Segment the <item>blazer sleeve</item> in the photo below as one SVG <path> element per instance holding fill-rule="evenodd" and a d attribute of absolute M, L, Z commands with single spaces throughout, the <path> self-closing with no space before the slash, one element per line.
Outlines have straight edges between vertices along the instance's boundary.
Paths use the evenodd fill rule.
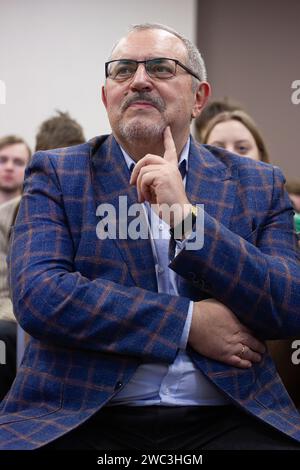
<path fill-rule="evenodd" d="M 169 266 L 178 274 L 204 289 L 208 295 L 220 301 L 233 311 L 241 321 L 249 327 L 262 338 L 270 339 L 294 337 L 300 333 L 300 273 L 299 250 L 293 226 L 293 212 L 290 201 L 284 188 L 284 178 L 280 170 L 274 166 L 271 186 L 273 190 L 270 205 L 264 207 L 265 216 L 253 233 L 245 239 L 230 230 L 204 211 L 204 246 L 198 250 L 183 249 Z M 253 198 L 257 197 L 253 186 Z"/>
<path fill-rule="evenodd" d="M 10 284 L 15 314 L 23 329 L 35 338 L 70 348 L 85 349 L 106 353 L 138 357 L 143 360 L 172 363 L 178 350 L 189 307 L 189 299 L 153 292 L 137 287 L 130 287 L 100 278 L 91 280 L 75 270 L 74 263 L 75 252 L 66 216 L 63 197 L 54 165 L 46 152 L 36 153 L 27 170 L 23 197 L 18 217 L 12 235 L 9 257 Z"/>

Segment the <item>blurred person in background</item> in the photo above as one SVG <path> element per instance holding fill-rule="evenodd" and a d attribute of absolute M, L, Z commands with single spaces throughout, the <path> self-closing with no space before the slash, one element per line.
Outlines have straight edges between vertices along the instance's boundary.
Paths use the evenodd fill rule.
<path fill-rule="evenodd" d="M 295 228 L 296 232 L 298 236 L 298 241 L 300 247 L 300 179 L 291 179 L 293 180 L 288 180 L 286 184 L 286 189 L 292 202 L 295 212 L 294 218 Z"/>
<path fill-rule="evenodd" d="M 195 119 L 195 138 L 201 143 L 203 143 L 203 139 L 208 123 L 217 115 L 223 112 L 228 111 L 242 110 L 243 109 L 239 103 L 229 98 L 223 98 L 225 99 L 215 100 L 209 101 L 208 103 L 202 111 L 200 115 Z"/>
<path fill-rule="evenodd" d="M 31 152 L 27 143 L 20 137 L 14 135 L 10 135 L 0 139 L 0 340 L 5 344 L 5 359 L 4 364 L 0 363 L 0 401 L 3 398 L 9 389 L 16 373 L 16 323 L 14 315 L 8 287 L 6 258 L 8 251 L 9 233 L 17 211 L 21 197 L 25 168 L 31 157 Z"/>
<path fill-rule="evenodd" d="M 35 151 L 67 147 L 80 144 L 85 142 L 85 139 L 82 127 L 75 119 L 71 118 L 68 112 L 56 111 L 57 115 L 45 120 L 41 125 L 36 136 L 36 144 Z"/>
<path fill-rule="evenodd" d="M 232 111 L 225 111 L 216 115 L 216 116 L 209 121 L 203 134 L 202 143 L 217 147 L 221 147 L 228 151 L 242 156 L 246 156 L 255 160 L 270 163 L 269 156 L 266 146 L 255 122 L 244 110 L 234 110 Z"/>
<path fill-rule="evenodd" d="M 24 177 L 24 173 L 26 165 L 28 162 L 31 155 L 30 149 L 26 142 L 20 137 L 12 135 L 0 138 L 0 206 L 4 203 L 12 199 L 21 195 Z"/>
<path fill-rule="evenodd" d="M 24 140 L 14 135 L 0 139 L 0 201 L 4 201 L 0 205 L 0 257 L 1 261 L 0 270 L 0 338 L 6 343 L 6 365 L 0 365 L 0 400 L 5 396 L 15 376 L 16 368 L 16 324 L 8 287 L 6 258 L 8 251 L 10 229 L 17 215 L 21 198 L 25 167 L 31 156 L 30 148 Z M 85 139 L 82 127 L 66 112 L 57 111 L 57 115 L 49 118 L 40 125 L 36 138 L 36 150 L 54 149 L 83 143 Z"/>

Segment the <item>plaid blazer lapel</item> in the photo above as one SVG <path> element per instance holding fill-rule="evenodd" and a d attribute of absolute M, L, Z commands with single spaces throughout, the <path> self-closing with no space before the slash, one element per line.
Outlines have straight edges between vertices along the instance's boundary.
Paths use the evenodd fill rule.
<path fill-rule="evenodd" d="M 219 222 L 228 227 L 230 223 L 230 219 L 235 200 L 236 189 L 237 173 L 234 168 L 227 167 L 224 163 L 213 155 L 203 146 L 191 139 L 191 143 L 189 159 L 189 165 L 187 177 L 186 190 L 188 198 L 193 204 L 204 204 L 204 210 L 210 215 L 218 220 Z"/>
<path fill-rule="evenodd" d="M 204 204 L 204 210 L 211 216 L 215 218 L 224 225 L 228 227 L 230 223 L 230 219 L 235 200 L 236 190 L 236 174 L 235 169 L 229 168 L 220 160 L 216 158 L 204 147 L 196 142 L 191 138 L 187 178 L 186 185 L 186 191 L 188 198 L 192 204 Z M 178 277 L 178 287 L 180 294 L 193 300 L 197 301 L 207 298 L 205 292 L 194 286 L 181 277 Z"/>
<path fill-rule="evenodd" d="M 116 211 L 116 222 L 117 238 L 113 241 L 117 244 L 124 261 L 128 267 L 135 284 L 146 289 L 153 291 L 157 291 L 157 284 L 155 272 L 154 261 L 150 241 L 148 236 L 144 239 L 139 238 L 135 240 L 126 233 L 131 222 L 138 216 L 143 222 L 143 228 L 147 227 L 147 224 L 143 209 L 139 214 L 130 216 L 126 211 L 134 204 L 138 204 L 136 188 L 129 185 L 130 173 L 119 146 L 113 136 L 110 135 L 91 141 L 91 160 L 92 176 L 95 198 L 96 210 L 99 205 L 104 203 L 112 205 Z M 126 209 L 125 214 L 122 211 L 122 216 L 120 219 L 120 211 L 121 205 Z M 119 227 L 124 233 L 124 238 L 120 238 Z"/>

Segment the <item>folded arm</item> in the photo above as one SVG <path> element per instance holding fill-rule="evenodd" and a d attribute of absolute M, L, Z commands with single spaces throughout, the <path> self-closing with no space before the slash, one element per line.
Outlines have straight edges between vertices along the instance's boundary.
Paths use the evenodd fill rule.
<path fill-rule="evenodd" d="M 265 218 L 257 227 L 253 237 L 254 242 L 247 241 L 220 223 L 208 214 L 204 213 L 204 247 L 199 250 L 193 250 L 183 249 L 174 260 L 170 266 L 178 274 L 205 289 L 209 296 L 221 302 L 231 310 L 241 322 L 262 338 L 266 339 L 290 337 L 300 333 L 300 271 L 299 252 L 293 226 L 293 213 L 291 205 L 284 190 L 284 181 L 280 170 L 273 168 L 273 193 L 270 206 L 265 208 Z"/>

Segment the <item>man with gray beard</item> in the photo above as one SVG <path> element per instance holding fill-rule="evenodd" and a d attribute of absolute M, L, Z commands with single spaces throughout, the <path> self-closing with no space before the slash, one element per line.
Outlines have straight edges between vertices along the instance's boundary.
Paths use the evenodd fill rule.
<path fill-rule="evenodd" d="M 10 259 L 13 300 L 18 319 L 31 338 L 12 390 L 3 404 L 0 416 L 0 447 L 4 449 L 60 449 L 137 450 L 268 449 L 299 449 L 300 417 L 281 382 L 265 346 L 265 339 L 293 336 L 300 332 L 300 296 L 294 295 L 300 288 L 299 254 L 293 229 L 293 210 L 283 187 L 283 176 L 278 168 L 235 155 L 222 149 L 197 145 L 190 135 L 190 122 L 199 115 L 210 93 L 204 62 L 197 48 L 179 33 L 165 26 L 154 24 L 135 25 L 116 45 L 105 65 L 106 80 L 101 93 L 112 129 L 112 135 L 98 137 L 77 147 L 36 153 L 27 172 L 24 196 L 13 235 Z M 139 212 L 137 225 L 134 215 L 137 207 Z"/>

